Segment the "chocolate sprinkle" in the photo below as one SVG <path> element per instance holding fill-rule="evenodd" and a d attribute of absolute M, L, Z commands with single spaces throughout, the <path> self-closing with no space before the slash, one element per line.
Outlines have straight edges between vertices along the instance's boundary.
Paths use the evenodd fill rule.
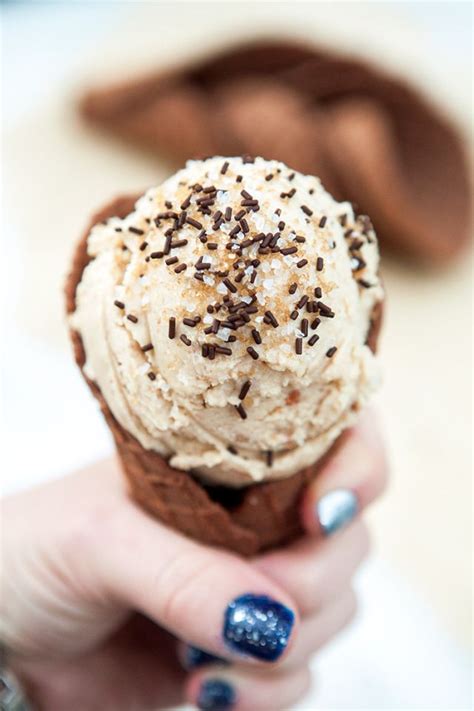
<path fill-rule="evenodd" d="M 250 389 L 251 385 L 251 381 L 247 380 L 242 386 L 238 397 L 239 397 L 240 400 L 244 400 Z"/>
<path fill-rule="evenodd" d="M 327 221 L 327 216 L 322 216 L 319 221 L 319 227 L 322 228 L 324 227 Z"/>
<path fill-rule="evenodd" d="M 120 309 L 125 309 L 125 304 L 122 302 L 118 300 L 115 300 L 114 303 L 115 306 Z"/>
<path fill-rule="evenodd" d="M 180 206 L 181 210 L 185 210 L 190 206 L 191 202 L 191 194 L 188 195 L 188 196 L 183 202 Z"/>
<path fill-rule="evenodd" d="M 186 346 L 190 346 L 192 342 L 191 341 L 185 334 L 180 335 L 180 339 Z"/>
<path fill-rule="evenodd" d="M 187 245 L 188 244 L 188 240 L 184 239 L 182 239 L 171 243 L 171 248 L 179 248 Z"/>
<path fill-rule="evenodd" d="M 142 352 L 147 352 L 153 349 L 154 347 L 152 343 L 149 343 L 141 347 Z"/>
<path fill-rule="evenodd" d="M 223 281 L 224 284 L 231 293 L 235 293 L 237 292 L 237 288 L 230 279 L 226 277 Z"/>
<path fill-rule="evenodd" d="M 308 216 L 312 216 L 313 212 L 310 208 L 305 205 L 301 205 L 301 210 Z"/>
<path fill-rule="evenodd" d="M 224 346 L 216 345 L 215 348 L 216 353 L 217 353 L 229 356 L 232 355 L 232 350 L 229 348 Z"/>
<path fill-rule="evenodd" d="M 259 359 L 259 355 L 257 351 L 251 346 L 250 345 L 247 349 L 248 354 L 255 360 Z"/>
<path fill-rule="evenodd" d="M 202 223 L 201 223 L 193 218 L 189 217 L 187 217 L 186 222 L 197 229 L 202 229 Z"/>
<path fill-rule="evenodd" d="M 332 346 L 326 353 L 326 356 L 331 359 L 337 350 L 337 348 L 336 346 Z"/>
<path fill-rule="evenodd" d="M 267 310 L 265 313 L 265 318 L 267 322 L 271 324 L 274 328 L 277 328 L 279 324 L 273 313 L 271 311 Z"/>
<path fill-rule="evenodd" d="M 171 243 L 172 239 L 171 234 L 168 234 L 166 237 L 164 247 L 164 254 L 169 254 L 171 246 Z"/>
<path fill-rule="evenodd" d="M 326 317 L 333 317 L 334 313 L 329 306 L 320 301 L 319 300 L 317 303 L 320 314 Z"/>
<path fill-rule="evenodd" d="M 303 351 L 303 342 L 302 338 L 299 337 L 295 339 L 295 351 L 297 355 L 301 355 Z"/>
<path fill-rule="evenodd" d="M 240 416 L 243 420 L 247 419 L 247 414 L 242 404 L 240 403 L 238 406 L 234 406 L 236 410 Z"/>
<path fill-rule="evenodd" d="M 169 321 L 168 334 L 169 339 L 174 339 L 176 334 L 176 321 L 175 317 L 170 317 Z"/>
<path fill-rule="evenodd" d="M 132 314 L 128 314 L 126 318 L 130 321 L 135 324 L 138 322 L 138 318 L 134 315 Z"/>
<path fill-rule="evenodd" d="M 316 270 L 318 271 L 322 271 L 323 269 L 324 261 L 322 257 L 318 257 L 316 263 Z"/>
<path fill-rule="evenodd" d="M 319 335 L 315 334 L 313 335 L 312 335 L 308 341 L 308 345 L 311 346 L 313 346 L 319 339 Z"/>

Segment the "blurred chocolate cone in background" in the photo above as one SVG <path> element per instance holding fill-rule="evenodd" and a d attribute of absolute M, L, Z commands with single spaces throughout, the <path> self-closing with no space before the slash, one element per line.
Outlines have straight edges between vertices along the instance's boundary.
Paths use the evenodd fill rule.
<path fill-rule="evenodd" d="M 469 239 L 471 196 L 468 165 L 463 140 L 449 120 L 407 83 L 357 59 L 345 58 L 329 52 L 288 41 L 263 41 L 234 48 L 169 72 L 163 71 L 125 83 L 90 90 L 81 100 L 80 111 L 87 120 L 180 165 L 189 158 L 215 154 L 236 155 L 246 153 L 282 160 L 297 170 L 318 175 L 337 199 L 348 199 L 373 217 L 382 246 L 425 263 L 440 263 L 459 252 Z"/>

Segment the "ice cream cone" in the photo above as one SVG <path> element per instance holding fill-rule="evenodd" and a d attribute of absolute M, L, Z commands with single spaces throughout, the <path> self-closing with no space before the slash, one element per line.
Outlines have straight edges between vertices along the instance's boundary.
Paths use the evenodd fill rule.
<path fill-rule="evenodd" d="M 197 56 L 183 66 L 88 90 L 80 104 L 81 115 L 90 123 L 178 164 L 189 157 L 217 154 L 235 155 L 245 153 L 278 158 L 302 172 L 317 175 L 336 199 L 349 199 L 373 218 L 381 245 L 420 261 L 441 263 L 461 252 L 471 237 L 471 190 L 466 147 L 457 126 L 407 81 L 359 59 L 286 39 L 275 39 L 236 45 L 206 56 Z"/>
<path fill-rule="evenodd" d="M 132 498 L 153 516 L 162 522 L 203 543 L 220 546 L 244 556 L 251 556 L 261 551 L 288 542 L 302 533 L 299 511 L 300 499 L 305 486 L 315 477 L 323 464 L 345 437 L 343 433 L 321 460 L 288 477 L 235 489 L 222 486 L 207 486 L 190 472 L 174 469 L 155 451 L 144 448 L 140 442 L 122 427 L 111 412 L 98 386 L 84 374 L 85 354 L 82 339 L 77 331 L 71 330 L 75 359 L 100 406 L 107 423 L 113 435 Z M 119 197 L 96 213 L 76 248 L 71 271 L 66 282 L 66 306 L 68 314 L 74 312 L 76 305 L 76 290 L 85 268 L 90 260 L 87 253 L 87 238 L 92 226 L 112 216 L 124 217 L 131 211 L 138 196 Z M 375 352 L 382 319 L 382 303 L 378 302 L 374 309 L 367 344 Z"/>

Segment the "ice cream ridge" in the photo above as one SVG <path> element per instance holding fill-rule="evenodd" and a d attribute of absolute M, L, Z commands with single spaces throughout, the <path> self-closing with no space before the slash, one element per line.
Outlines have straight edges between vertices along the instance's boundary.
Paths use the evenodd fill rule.
<path fill-rule="evenodd" d="M 350 203 L 335 201 L 316 177 L 303 175 L 276 161 L 245 157 L 217 157 L 193 161 L 158 187 L 149 189 L 125 218 L 113 217 L 93 227 L 87 239 L 88 263 L 76 288 L 75 310 L 70 316 L 71 327 L 80 334 L 85 354 L 84 374 L 98 387 L 116 421 L 147 450 L 155 451 L 175 469 L 190 471 L 205 483 L 236 487 L 288 477 L 319 459 L 355 418 L 379 382 L 378 363 L 367 342 L 375 309 L 382 299 L 377 240 L 368 216 L 356 216 Z"/>

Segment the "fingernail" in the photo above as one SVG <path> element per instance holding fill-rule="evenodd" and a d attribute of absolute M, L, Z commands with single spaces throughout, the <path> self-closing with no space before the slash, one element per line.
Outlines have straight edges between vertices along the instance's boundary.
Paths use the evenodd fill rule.
<path fill-rule="evenodd" d="M 198 668 L 205 665 L 213 663 L 228 664 L 226 660 L 220 658 L 201 649 L 190 645 L 185 645 L 184 649 L 182 662 L 185 669 L 190 670 Z"/>
<path fill-rule="evenodd" d="M 272 662 L 277 660 L 284 651 L 288 643 L 294 622 L 294 613 L 290 609 L 278 602 L 264 595 L 246 594 L 238 597 L 230 603 L 225 613 L 223 638 L 231 649 L 258 659 Z"/>
<path fill-rule="evenodd" d="M 236 699 L 235 690 L 229 682 L 219 679 L 211 679 L 204 680 L 200 688 L 197 700 L 197 707 L 203 711 L 227 711 L 234 706 Z"/>
<path fill-rule="evenodd" d="M 356 516 L 358 509 L 358 504 L 357 499 L 353 492 L 347 489 L 337 489 L 324 495 L 318 502 L 316 506 L 316 513 L 323 533 L 328 536 L 334 533 L 349 523 Z"/>

